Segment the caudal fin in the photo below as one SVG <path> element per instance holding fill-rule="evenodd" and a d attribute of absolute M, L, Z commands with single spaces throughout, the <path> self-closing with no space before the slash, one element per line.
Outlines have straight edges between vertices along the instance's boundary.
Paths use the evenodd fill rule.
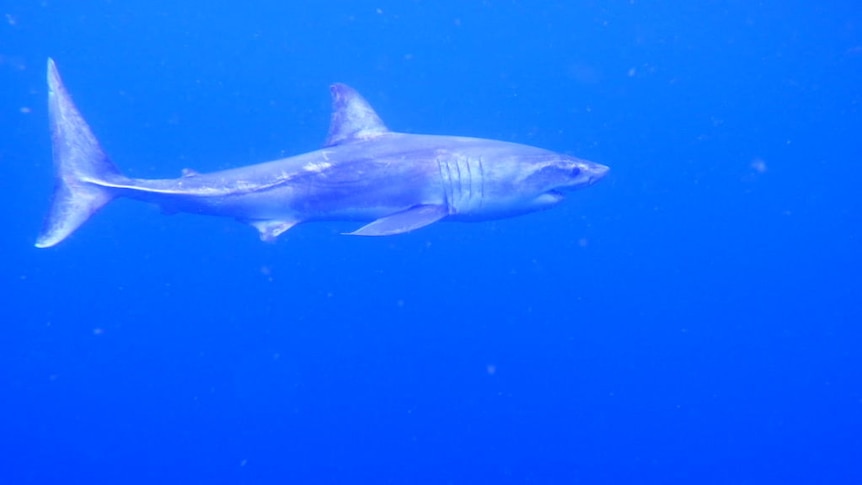
<path fill-rule="evenodd" d="M 47 78 L 49 91 L 48 102 L 52 138 L 55 185 L 52 204 L 42 231 L 34 246 L 41 248 L 54 246 L 70 235 L 102 207 L 115 197 L 113 190 L 104 183 L 122 180 L 122 176 L 104 152 L 87 124 L 75 106 L 63 84 L 53 60 L 49 58 Z"/>

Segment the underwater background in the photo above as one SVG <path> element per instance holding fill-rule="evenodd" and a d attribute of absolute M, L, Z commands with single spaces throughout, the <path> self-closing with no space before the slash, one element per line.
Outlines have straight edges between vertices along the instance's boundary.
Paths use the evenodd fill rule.
<path fill-rule="evenodd" d="M 184 0 L 7 1 L 0 6 L 0 299 L 0 484 L 226 483 L 585 483 L 862 483 L 862 42 L 862 9 L 854 1 L 417 1 L 239 2 Z M 318 149 L 327 134 L 331 82 L 346 82 L 360 91 L 395 131 L 485 137 L 539 146 L 611 166 L 608 177 L 549 211 L 484 223 L 443 223 L 388 239 L 343 237 L 356 223 L 316 223 L 297 226 L 273 244 L 262 243 L 252 228 L 228 219 L 181 214 L 166 216 L 147 204 L 118 199 L 55 249 L 33 248 L 50 200 L 53 182 L 44 66 L 53 57 L 73 98 L 110 156 L 127 175 L 144 178 L 177 177 L 184 168 L 213 172 Z"/>

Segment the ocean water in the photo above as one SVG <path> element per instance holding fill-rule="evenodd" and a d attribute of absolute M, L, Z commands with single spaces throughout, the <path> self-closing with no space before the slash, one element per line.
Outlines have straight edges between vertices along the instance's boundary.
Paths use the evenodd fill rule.
<path fill-rule="evenodd" d="M 0 484 L 233 483 L 265 484 L 404 483 L 728 483 L 862 483 L 862 195 L 862 9 L 852 1 L 392 1 L 43 1 L 0 4 L 0 211 L 3 230 L 0 239 Z M 52 192 L 51 148 L 47 124 L 45 62 L 53 56 L 76 103 L 113 160 L 131 177 L 176 177 L 184 167 L 211 172 L 317 149 L 325 138 L 329 115 L 328 84 L 345 81 L 363 93 L 392 130 L 473 136 L 531 144 L 611 165 L 609 176 L 549 211 L 487 223 L 442 223 L 390 239 L 340 237 L 358 225 L 338 222 L 299 225 L 272 244 L 261 243 L 253 229 L 228 219 L 163 214 L 144 203 L 116 200 L 55 249 L 33 248 Z"/>

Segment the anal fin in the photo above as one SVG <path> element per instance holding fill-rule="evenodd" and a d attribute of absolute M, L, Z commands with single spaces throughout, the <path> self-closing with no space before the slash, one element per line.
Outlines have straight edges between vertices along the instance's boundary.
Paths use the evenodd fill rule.
<path fill-rule="evenodd" d="M 419 205 L 404 211 L 380 218 L 346 235 L 367 236 L 386 236 L 405 233 L 431 224 L 438 221 L 446 216 L 448 212 L 444 206 L 436 205 Z"/>

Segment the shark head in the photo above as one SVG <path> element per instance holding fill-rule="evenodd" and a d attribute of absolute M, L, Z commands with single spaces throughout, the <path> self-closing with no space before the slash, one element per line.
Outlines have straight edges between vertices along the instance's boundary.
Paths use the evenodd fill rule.
<path fill-rule="evenodd" d="M 439 150 L 436 160 L 444 165 L 441 171 L 447 184 L 446 192 L 450 205 L 454 205 L 454 212 L 462 219 L 507 217 L 553 207 L 563 200 L 566 192 L 590 186 L 605 176 L 609 170 L 607 166 L 532 146 L 483 139 L 462 139 L 464 145 L 443 155 Z"/>
<path fill-rule="evenodd" d="M 526 146 L 524 150 L 532 153 L 519 153 L 508 165 L 511 169 L 513 193 L 520 194 L 524 208 L 528 211 L 545 209 L 553 206 L 564 200 L 566 192 L 591 186 L 604 177 L 610 171 L 608 166 L 575 157 Z"/>
<path fill-rule="evenodd" d="M 548 193 L 562 196 L 562 191 L 568 191 L 587 187 L 594 184 L 605 176 L 609 170 L 607 166 L 586 160 L 570 156 L 558 154 L 554 154 L 526 164 L 524 176 L 520 182 L 525 189 L 541 194 Z"/>

